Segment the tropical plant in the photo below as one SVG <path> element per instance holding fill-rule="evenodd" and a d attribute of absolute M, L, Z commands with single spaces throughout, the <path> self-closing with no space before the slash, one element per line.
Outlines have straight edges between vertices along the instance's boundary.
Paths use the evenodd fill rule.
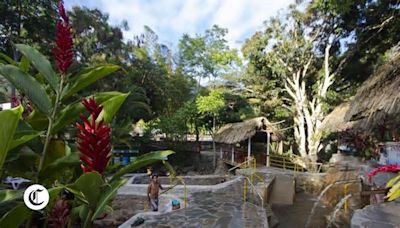
<path fill-rule="evenodd" d="M 111 130 L 109 126 L 118 110 L 130 94 L 117 92 L 99 92 L 82 99 L 73 100 L 75 94 L 108 75 L 120 69 L 117 65 L 106 64 L 88 67 L 75 75 L 69 69 L 74 60 L 72 37 L 69 21 L 61 1 L 58 6 L 58 10 L 60 17 L 56 25 L 57 29 L 56 44 L 53 50 L 55 66 L 57 70 L 54 70 L 49 60 L 37 50 L 24 44 L 14 45 L 23 55 L 20 63 L 13 61 L 10 57 L 7 64 L 0 64 L 0 75 L 7 79 L 31 104 L 32 112 L 22 119 L 23 104 L 13 109 L 0 112 L 0 178 L 7 176 L 19 176 L 29 179 L 34 183 L 39 183 L 48 188 L 50 196 L 50 202 L 47 210 L 35 214 L 22 203 L 22 190 L 0 189 L 0 227 L 18 227 L 28 220 L 31 225 L 46 223 L 60 227 L 65 227 L 70 224 L 74 224 L 80 219 L 84 227 L 88 227 L 101 215 L 111 210 L 110 203 L 120 186 L 126 182 L 123 175 L 154 162 L 163 160 L 173 151 L 162 151 L 145 154 L 118 171 L 111 177 L 105 178 L 104 171 L 111 156 Z M 78 118 L 80 113 L 83 124 L 77 124 L 79 132 L 77 143 L 79 152 L 65 138 L 65 128 L 75 122 Z M 85 117 L 86 110 L 91 114 L 89 118 Z M 73 199 L 66 197 L 72 193 Z M 82 165 L 82 171 L 78 168 Z"/>
<path fill-rule="evenodd" d="M 398 165 L 385 165 L 374 169 L 368 173 L 367 174 L 370 179 L 374 176 L 381 172 L 386 172 L 397 173 L 398 175 L 389 180 L 386 185 L 386 188 L 390 188 L 387 194 L 387 197 L 388 201 L 392 201 L 396 199 L 400 198 L 400 166 Z"/>

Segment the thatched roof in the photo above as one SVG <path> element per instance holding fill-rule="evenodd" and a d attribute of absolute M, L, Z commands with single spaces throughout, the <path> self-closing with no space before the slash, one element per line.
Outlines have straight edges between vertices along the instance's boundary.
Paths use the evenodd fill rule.
<path fill-rule="evenodd" d="M 400 51 L 397 50 L 393 55 L 390 61 L 378 68 L 378 70 L 369 78 L 363 83 L 350 103 L 349 108 L 345 116 L 345 121 L 356 121 L 359 123 L 354 126 L 359 128 L 370 129 L 376 127 L 379 123 L 380 125 L 385 118 L 391 119 L 400 117 Z"/>
<path fill-rule="evenodd" d="M 264 117 L 258 117 L 256 118 L 250 119 L 243 122 L 234 123 L 230 123 L 225 125 L 217 131 L 214 137 L 215 141 L 222 143 L 231 144 L 238 143 L 256 135 L 258 132 L 262 132 L 266 133 L 267 132 L 271 133 L 271 141 L 278 141 L 282 139 L 282 136 L 276 127 L 272 124 Z"/>
<path fill-rule="evenodd" d="M 348 102 L 342 104 L 335 108 L 330 114 L 326 116 L 322 124 L 323 129 L 331 132 L 342 131 L 351 128 L 370 132 L 385 120 L 400 121 L 400 52 L 398 48 L 392 55 L 392 57 L 387 63 L 383 65 L 359 87 L 354 97 Z"/>
<path fill-rule="evenodd" d="M 341 131 L 346 129 L 347 122 L 344 119 L 347 111 L 348 111 L 350 103 L 349 102 L 345 102 L 338 106 L 330 113 L 325 117 L 322 123 L 321 127 L 324 131 L 333 132 Z"/>

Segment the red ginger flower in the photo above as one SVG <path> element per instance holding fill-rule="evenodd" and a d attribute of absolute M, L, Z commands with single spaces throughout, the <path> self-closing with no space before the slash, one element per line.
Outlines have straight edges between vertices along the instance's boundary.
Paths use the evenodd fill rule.
<path fill-rule="evenodd" d="M 56 61 L 56 65 L 61 74 L 65 74 L 71 64 L 72 64 L 74 55 L 73 50 L 73 41 L 72 37 L 71 28 L 68 17 L 67 15 L 62 1 L 59 1 L 58 5 L 58 9 L 60 18 L 56 23 L 56 44 L 53 50 L 53 54 Z"/>
<path fill-rule="evenodd" d="M 393 172 L 395 173 L 400 171 L 400 166 L 396 164 L 392 164 L 394 165 L 387 165 L 381 166 L 372 170 L 373 171 L 368 172 L 367 175 L 370 179 L 374 176 L 381 172 Z"/>
<path fill-rule="evenodd" d="M 77 142 L 80 153 L 80 158 L 83 164 L 81 165 L 82 171 L 87 172 L 96 171 L 100 173 L 103 173 L 106 167 L 111 156 L 111 129 L 101 120 L 100 122 L 96 122 L 96 120 L 102 110 L 102 107 L 96 103 L 96 101 L 92 98 L 88 99 L 84 99 L 82 102 L 83 104 L 90 113 L 90 120 L 82 115 L 79 117 L 83 120 L 83 125 L 77 123 L 76 126 L 79 130 Z"/>
<path fill-rule="evenodd" d="M 68 224 L 70 212 L 70 206 L 66 200 L 62 199 L 58 199 L 55 203 L 50 213 L 49 220 L 49 227 L 62 228 L 66 228 Z"/>

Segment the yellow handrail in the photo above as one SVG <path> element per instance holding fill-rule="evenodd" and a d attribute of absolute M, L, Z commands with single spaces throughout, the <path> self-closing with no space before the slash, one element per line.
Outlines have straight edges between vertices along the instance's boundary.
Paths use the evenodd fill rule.
<path fill-rule="evenodd" d="M 348 193 L 348 190 L 350 183 L 348 183 L 344 185 L 344 197 L 346 197 Z M 348 210 L 348 201 L 349 200 L 345 199 L 344 206 L 345 212 L 349 211 Z"/>
<path fill-rule="evenodd" d="M 297 172 L 305 172 L 306 170 L 304 167 L 296 163 L 295 163 L 289 158 L 282 156 L 274 155 L 270 155 L 270 166 L 272 167 L 281 168 L 285 170 L 293 170 L 297 175 Z M 315 167 L 316 167 L 316 169 L 311 171 L 318 172 L 320 172 L 322 167 L 322 163 L 316 163 L 308 163 L 311 165 Z"/>
<path fill-rule="evenodd" d="M 262 196 L 258 193 L 253 183 L 255 178 L 257 179 L 265 185 L 266 185 L 265 180 L 261 177 L 256 173 L 257 167 L 257 163 L 255 157 L 249 157 L 251 158 L 246 158 L 246 161 L 241 164 L 243 164 L 243 168 L 250 168 L 251 173 L 250 174 L 250 178 L 246 177 L 244 178 L 243 195 L 244 202 L 246 202 L 247 194 L 247 181 L 248 181 L 251 188 L 251 192 L 257 194 L 261 200 L 261 204 L 263 207 L 264 201 L 264 200 Z"/>

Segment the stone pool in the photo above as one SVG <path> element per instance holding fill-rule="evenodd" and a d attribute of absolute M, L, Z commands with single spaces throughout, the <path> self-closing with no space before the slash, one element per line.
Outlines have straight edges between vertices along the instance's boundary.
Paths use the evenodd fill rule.
<path fill-rule="evenodd" d="M 128 228 L 139 216 L 146 221 L 138 227 L 268 227 L 268 223 L 267 214 L 265 209 L 252 203 L 247 202 L 243 202 L 243 177 L 236 177 L 223 183 L 212 185 L 188 185 L 189 194 L 188 197 L 188 207 L 170 212 L 145 212 L 137 214 L 120 226 L 122 228 Z M 127 188 L 121 192 L 126 192 Z"/>

